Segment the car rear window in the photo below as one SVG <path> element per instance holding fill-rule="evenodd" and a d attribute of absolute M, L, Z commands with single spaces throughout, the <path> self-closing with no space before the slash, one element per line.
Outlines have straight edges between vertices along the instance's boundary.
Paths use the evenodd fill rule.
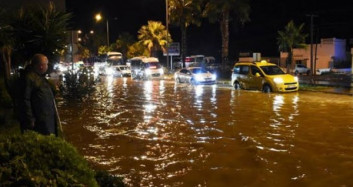
<path fill-rule="evenodd" d="M 149 68 L 156 69 L 161 68 L 161 66 L 159 62 L 148 62 L 150 63 L 145 63 L 145 68 Z"/>
<path fill-rule="evenodd" d="M 236 74 L 243 74 L 245 75 L 249 73 L 249 66 L 245 65 L 238 65 L 240 66 L 235 66 L 233 70 L 233 73 Z"/>

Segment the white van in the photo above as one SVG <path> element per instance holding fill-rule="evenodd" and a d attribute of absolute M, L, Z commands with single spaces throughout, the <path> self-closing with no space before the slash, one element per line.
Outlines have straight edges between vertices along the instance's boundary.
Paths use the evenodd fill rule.
<path fill-rule="evenodd" d="M 110 66 L 117 65 L 124 65 L 124 63 L 122 53 L 118 52 L 107 52 L 107 60 L 106 60 L 109 66 L 110 64 Z"/>
<path fill-rule="evenodd" d="M 155 77 L 158 78 L 163 78 L 164 74 L 164 71 L 162 66 L 159 62 L 158 58 L 152 57 L 145 57 L 141 56 L 143 57 L 135 57 L 128 60 L 127 64 L 130 64 L 131 70 L 132 78 L 138 78 L 147 79 Z"/>

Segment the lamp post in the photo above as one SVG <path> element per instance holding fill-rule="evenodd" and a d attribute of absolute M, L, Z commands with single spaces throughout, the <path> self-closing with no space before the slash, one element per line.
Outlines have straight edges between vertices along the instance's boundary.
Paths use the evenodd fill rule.
<path fill-rule="evenodd" d="M 109 48 L 110 43 L 109 42 L 109 23 L 107 18 L 106 21 L 106 25 L 107 35 L 106 33 L 107 37 L 107 45 Z M 98 22 L 103 19 L 100 13 L 99 13 L 95 15 L 95 18 L 97 22 Z"/>

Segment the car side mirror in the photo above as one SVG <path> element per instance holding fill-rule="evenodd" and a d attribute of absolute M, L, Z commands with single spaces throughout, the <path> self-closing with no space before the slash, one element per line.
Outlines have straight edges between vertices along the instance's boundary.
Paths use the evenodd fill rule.
<path fill-rule="evenodd" d="M 260 73 L 257 72 L 255 75 L 257 77 L 261 77 Z"/>

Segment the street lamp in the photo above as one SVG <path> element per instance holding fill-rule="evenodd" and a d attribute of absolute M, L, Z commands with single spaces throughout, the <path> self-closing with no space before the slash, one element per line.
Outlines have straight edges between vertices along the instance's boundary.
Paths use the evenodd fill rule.
<path fill-rule="evenodd" d="M 106 23 L 107 37 L 107 45 L 109 48 L 110 43 L 109 45 L 109 24 L 108 19 L 106 19 Z M 98 22 L 103 19 L 100 13 L 99 13 L 95 15 L 95 18 L 97 22 Z"/>

